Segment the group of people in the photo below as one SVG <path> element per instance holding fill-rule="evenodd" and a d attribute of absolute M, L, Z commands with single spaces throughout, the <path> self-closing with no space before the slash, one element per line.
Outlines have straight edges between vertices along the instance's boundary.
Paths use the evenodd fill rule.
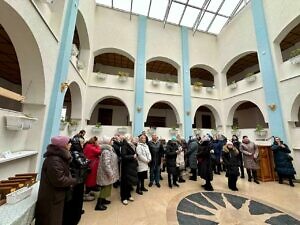
<path fill-rule="evenodd" d="M 166 168 L 169 188 L 179 187 L 179 183 L 185 182 L 183 175 L 188 166 L 191 174 L 189 179 L 196 182 L 199 175 L 206 182 L 202 186 L 206 191 L 214 191 L 212 184 L 213 174 L 220 174 L 223 170 L 228 178 L 228 188 L 234 191 L 239 191 L 236 184 L 239 176 L 244 179 L 244 167 L 246 168 L 249 183 L 253 181 L 258 184 L 257 171 L 259 167 L 259 152 L 257 146 L 245 135 L 240 143 L 238 136 L 233 135 L 232 140 L 227 140 L 222 134 L 212 137 L 208 135 L 192 137 L 187 142 L 179 136 L 173 136 L 169 141 L 159 140 L 157 135 L 153 134 L 150 141 L 144 131 L 139 137 L 134 138 L 129 135 L 116 135 L 112 138 L 104 136 L 99 140 L 96 136 L 85 142 L 85 131 L 82 130 L 72 138 L 64 136 L 57 136 L 52 138 L 44 157 L 38 198 L 35 211 L 36 225 L 72 225 L 78 224 L 84 211 L 82 207 L 84 200 L 94 200 L 97 196 L 96 210 L 105 210 L 111 202 L 107 199 L 111 196 L 112 187 L 120 188 L 120 199 L 124 206 L 135 200 L 131 194 L 134 189 L 137 194 L 142 195 L 148 191 L 145 182 L 150 174 L 148 186 L 151 187 L 155 184 L 157 188 L 161 187 L 160 180 L 162 179 L 161 172 Z M 293 181 L 295 173 L 288 146 L 276 137 L 272 146 L 276 169 L 279 179 L 279 183 L 283 183 L 283 179 L 288 179 L 290 186 L 294 186 Z"/>

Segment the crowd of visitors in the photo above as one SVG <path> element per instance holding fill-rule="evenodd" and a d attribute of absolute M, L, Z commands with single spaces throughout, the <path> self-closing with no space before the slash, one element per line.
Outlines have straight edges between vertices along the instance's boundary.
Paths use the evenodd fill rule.
<path fill-rule="evenodd" d="M 95 210 L 106 210 L 111 201 L 107 199 L 111 196 L 112 187 L 120 188 L 120 199 L 124 206 L 135 200 L 131 193 L 135 190 L 137 194 L 142 195 L 148 191 L 145 182 L 149 179 L 148 188 L 155 184 L 157 188 L 161 187 L 161 172 L 166 167 L 169 188 L 177 187 L 185 181 L 183 175 L 188 169 L 190 173 L 189 181 L 197 181 L 198 176 L 206 182 L 201 186 L 208 191 L 214 191 L 212 184 L 214 174 L 220 175 L 223 171 L 228 179 L 228 188 L 234 191 L 238 191 L 237 183 L 238 177 L 245 178 L 244 167 L 246 168 L 248 181 L 259 184 L 257 172 L 260 158 L 257 145 L 244 135 L 241 142 L 235 134 L 230 140 L 221 135 L 217 135 L 213 137 L 209 135 L 191 137 L 187 142 L 179 136 L 174 136 L 168 141 L 158 139 L 157 135 L 153 134 L 150 141 L 144 131 L 139 137 L 135 138 L 128 134 L 124 135 L 118 134 L 111 138 L 104 136 L 100 138 L 94 137 L 85 142 L 85 131 L 82 130 L 72 138 L 64 136 L 53 137 L 44 156 L 45 158 L 42 169 L 40 186 L 35 215 L 36 219 L 36 225 L 72 225 L 78 224 L 83 213 L 83 201 L 90 201 L 96 199 Z M 281 185 L 284 179 L 288 179 L 290 186 L 294 186 L 295 172 L 292 162 L 293 158 L 289 155 L 290 151 L 288 146 L 281 141 L 279 137 L 275 137 L 271 148 L 274 155 L 275 168 Z"/>

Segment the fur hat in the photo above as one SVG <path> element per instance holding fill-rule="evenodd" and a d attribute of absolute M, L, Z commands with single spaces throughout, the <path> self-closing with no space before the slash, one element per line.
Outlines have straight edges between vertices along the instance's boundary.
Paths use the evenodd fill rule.
<path fill-rule="evenodd" d="M 64 147 L 69 143 L 70 139 L 69 137 L 65 136 L 55 136 L 51 138 L 51 144 L 55 145 L 59 147 Z"/>
<path fill-rule="evenodd" d="M 234 144 L 230 141 L 227 141 L 226 145 L 232 145 Z"/>

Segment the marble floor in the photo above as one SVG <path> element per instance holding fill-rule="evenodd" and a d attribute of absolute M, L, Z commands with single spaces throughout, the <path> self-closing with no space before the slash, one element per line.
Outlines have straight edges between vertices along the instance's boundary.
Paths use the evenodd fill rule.
<path fill-rule="evenodd" d="M 111 203 L 106 211 L 94 211 L 96 201 L 86 202 L 84 204 L 85 213 L 81 220 L 80 225 L 167 225 L 171 225 L 192 224 L 186 223 L 178 222 L 177 213 L 177 209 L 178 205 L 185 197 L 194 193 L 203 194 L 199 192 L 205 191 L 200 186 L 203 181 L 198 179 L 198 182 L 186 180 L 188 182 L 180 184 L 180 188 L 174 186 L 171 190 L 167 185 L 166 178 L 167 174 L 163 173 L 164 180 L 161 181 L 162 187 L 158 188 L 154 185 L 145 193 L 141 196 L 132 191 L 135 202 L 131 202 L 126 206 L 121 203 L 119 197 L 119 189 L 113 189 Z M 240 190 L 237 192 L 230 191 L 227 187 L 227 180 L 224 175 L 215 175 L 213 183 L 216 192 L 232 195 L 236 195 L 267 205 L 287 214 L 300 221 L 300 184 L 296 184 L 294 188 L 286 184 L 279 184 L 276 182 L 262 182 L 258 184 L 248 182 L 247 179 L 239 179 L 237 186 Z M 251 222 L 247 223 L 229 222 L 228 223 L 224 222 L 219 224 L 252 224 Z M 232 213 L 229 217 L 233 217 L 237 214 Z M 294 225 L 299 223 L 285 223 Z M 206 223 L 209 224 L 217 224 L 219 223 Z M 255 223 L 258 224 L 267 224 L 265 223 Z"/>

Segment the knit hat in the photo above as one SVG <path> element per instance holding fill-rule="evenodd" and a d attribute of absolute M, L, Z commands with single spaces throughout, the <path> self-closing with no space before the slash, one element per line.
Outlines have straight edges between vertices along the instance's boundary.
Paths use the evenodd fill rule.
<path fill-rule="evenodd" d="M 177 140 L 176 136 L 172 136 L 171 139 L 172 141 L 176 141 Z"/>
<path fill-rule="evenodd" d="M 65 136 L 55 136 L 51 138 L 51 144 L 55 145 L 59 147 L 64 147 L 69 143 L 70 139 L 69 137 Z"/>
<path fill-rule="evenodd" d="M 226 145 L 232 145 L 234 144 L 230 141 L 227 141 Z"/>
<path fill-rule="evenodd" d="M 208 135 L 204 135 L 201 139 L 203 142 L 206 141 L 210 141 L 210 139 Z"/>

